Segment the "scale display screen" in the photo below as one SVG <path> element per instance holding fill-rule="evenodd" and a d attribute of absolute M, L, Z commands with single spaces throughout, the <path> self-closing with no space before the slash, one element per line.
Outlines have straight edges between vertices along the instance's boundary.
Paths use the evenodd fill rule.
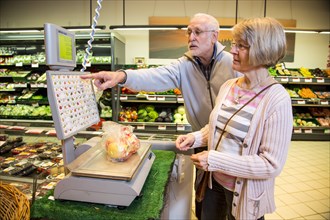
<path fill-rule="evenodd" d="M 45 51 L 46 53 L 46 63 L 50 68 L 55 70 L 62 69 L 67 69 L 72 70 L 76 65 L 76 53 L 75 38 L 75 34 L 61 27 L 54 24 L 46 23 L 44 26 Z"/>
<path fill-rule="evenodd" d="M 67 60 L 71 61 L 73 58 L 72 50 L 73 44 L 72 46 L 72 41 L 71 37 L 70 37 L 59 32 L 58 34 L 59 46 L 59 56 L 60 60 Z"/>

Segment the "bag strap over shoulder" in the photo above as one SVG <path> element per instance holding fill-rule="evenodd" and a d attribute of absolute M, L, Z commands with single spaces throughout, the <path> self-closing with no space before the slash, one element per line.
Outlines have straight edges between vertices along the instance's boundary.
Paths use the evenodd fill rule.
<path fill-rule="evenodd" d="M 215 150 L 217 150 L 218 147 L 223 135 L 228 124 L 231 119 L 240 111 L 247 105 L 251 102 L 258 96 L 266 90 L 272 86 L 279 83 L 276 82 L 274 83 L 273 83 L 264 88 L 260 91 L 253 97 L 247 102 L 242 106 L 234 113 L 233 114 L 227 121 L 225 124 L 223 129 L 221 130 L 224 132 L 222 132 L 220 137 L 217 143 Z"/>

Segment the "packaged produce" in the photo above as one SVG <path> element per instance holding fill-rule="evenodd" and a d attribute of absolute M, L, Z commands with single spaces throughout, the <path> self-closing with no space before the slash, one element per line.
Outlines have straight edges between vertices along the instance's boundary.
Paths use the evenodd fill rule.
<path fill-rule="evenodd" d="M 103 128 L 104 134 L 102 138 L 102 144 L 106 151 L 107 159 L 113 162 L 121 162 L 125 161 L 135 153 L 136 153 L 140 146 L 140 141 L 133 132 L 133 126 L 126 126 L 113 122 L 109 121 L 103 123 Z"/>

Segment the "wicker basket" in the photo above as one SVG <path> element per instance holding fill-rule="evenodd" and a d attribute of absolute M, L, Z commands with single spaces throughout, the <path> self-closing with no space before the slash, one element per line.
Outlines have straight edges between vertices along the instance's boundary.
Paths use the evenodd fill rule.
<path fill-rule="evenodd" d="M 30 218 L 30 206 L 29 201 L 25 195 L 14 186 L 0 182 L 0 214 L 1 220 L 29 220 Z"/>

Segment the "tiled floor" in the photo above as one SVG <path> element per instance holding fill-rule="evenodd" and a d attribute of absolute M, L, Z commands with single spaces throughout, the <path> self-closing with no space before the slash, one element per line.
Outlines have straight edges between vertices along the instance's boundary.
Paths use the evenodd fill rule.
<path fill-rule="evenodd" d="M 276 179 L 275 194 L 275 199 L 277 208 L 274 213 L 265 215 L 265 220 L 275 220 L 300 219 L 319 220 L 330 219 L 330 142 L 300 141 L 292 141 L 290 146 L 288 158 L 283 171 Z M 194 205 L 193 203 L 192 214 L 192 219 L 196 219 L 194 212 Z"/>

